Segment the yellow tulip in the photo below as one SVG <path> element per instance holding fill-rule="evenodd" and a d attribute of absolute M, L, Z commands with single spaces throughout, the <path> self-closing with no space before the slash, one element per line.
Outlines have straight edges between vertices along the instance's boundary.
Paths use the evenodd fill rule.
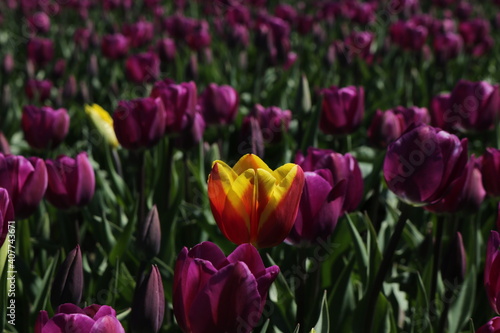
<path fill-rule="evenodd" d="M 114 148 L 118 147 L 119 144 L 114 130 L 113 124 L 113 120 L 109 113 L 100 106 L 96 104 L 90 105 L 85 105 L 85 110 L 88 115 L 98 131 L 110 145 Z"/>

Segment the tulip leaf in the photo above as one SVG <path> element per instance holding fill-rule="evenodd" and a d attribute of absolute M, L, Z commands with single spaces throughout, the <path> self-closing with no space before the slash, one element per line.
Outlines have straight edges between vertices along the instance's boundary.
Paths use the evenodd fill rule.
<path fill-rule="evenodd" d="M 299 333 L 300 328 L 300 324 L 297 324 L 296 328 L 294 329 L 293 333 Z"/>
<path fill-rule="evenodd" d="M 320 315 L 316 324 L 314 327 L 315 332 L 320 333 L 329 333 L 330 329 L 330 324 L 328 306 L 327 295 L 326 290 L 323 295 L 321 306 L 321 310 Z"/>
<path fill-rule="evenodd" d="M 370 255 L 369 262 L 369 271 L 368 273 L 369 277 L 373 277 L 377 274 L 380 264 L 382 261 L 382 256 L 377 240 L 377 236 L 375 230 L 369 217 L 365 213 L 364 220 L 368 230 L 367 237 L 367 247 Z"/>
<path fill-rule="evenodd" d="M 267 330 L 269 326 L 270 321 L 268 318 L 263 325 L 260 331 L 260 333 L 266 333 Z"/>
<path fill-rule="evenodd" d="M 383 294 L 384 293 L 380 293 L 375 307 L 374 320 L 373 325 L 372 332 L 379 333 L 386 333 L 397 332 L 397 330 L 391 305 L 387 299 Z"/>
<path fill-rule="evenodd" d="M 131 308 L 128 308 L 123 311 L 119 313 L 117 313 L 116 318 L 120 321 L 124 321 L 129 315 L 131 311 Z"/>
<path fill-rule="evenodd" d="M 352 220 L 349 214 L 345 214 L 346 218 L 348 222 L 349 230 L 350 231 L 355 253 L 362 276 L 363 282 L 366 288 L 368 285 L 368 276 L 369 260 L 368 253 L 363 241 Z"/>
<path fill-rule="evenodd" d="M 108 259 L 110 264 L 114 266 L 119 258 L 124 254 L 128 247 L 134 228 L 135 223 L 135 219 L 131 218 L 128 223 L 124 230 L 119 237 L 116 243 L 110 253 Z"/>
<path fill-rule="evenodd" d="M 329 304 L 335 304 L 335 308 L 332 307 L 330 314 L 332 331 L 336 332 L 340 332 L 344 331 L 342 327 L 350 326 L 348 322 L 351 317 L 347 316 L 355 309 L 355 299 L 353 285 L 351 282 L 351 277 L 355 261 L 352 255 L 347 264 L 337 278 L 337 282 L 330 293 L 329 298 Z"/>
<path fill-rule="evenodd" d="M 318 131 L 318 126 L 321 113 L 322 105 L 322 99 L 320 99 L 317 104 L 315 109 L 307 124 L 307 128 L 305 130 L 305 134 L 302 140 L 301 149 L 304 153 L 308 147 L 312 146 L 316 146 L 317 137 Z"/>
<path fill-rule="evenodd" d="M 33 303 L 33 308 L 37 311 L 41 309 L 45 309 L 49 298 L 51 287 L 51 281 L 56 269 L 56 264 L 58 260 L 59 256 L 59 251 L 54 257 L 50 259 L 43 278 L 41 285 L 40 291 L 37 295 Z M 39 315 L 36 312 L 35 315 Z"/>
<path fill-rule="evenodd" d="M 466 324 L 472 314 L 476 292 L 476 282 L 477 278 L 475 266 L 472 266 L 469 271 L 465 280 L 460 289 L 458 296 L 454 302 L 453 298 L 449 300 L 445 299 L 444 301 L 448 301 L 452 302 L 448 316 L 449 333 L 455 333 L 460 332 L 461 328 Z"/>

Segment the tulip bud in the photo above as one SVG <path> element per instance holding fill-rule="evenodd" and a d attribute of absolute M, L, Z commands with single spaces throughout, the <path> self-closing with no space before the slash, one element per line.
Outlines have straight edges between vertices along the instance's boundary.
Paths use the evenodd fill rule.
<path fill-rule="evenodd" d="M 213 124 L 222 125 L 232 123 L 236 116 L 238 110 L 239 98 L 237 91 L 233 87 L 226 85 L 219 86 L 213 83 L 211 83 L 205 90 L 200 97 L 199 102 L 205 121 L 209 124 Z"/>
<path fill-rule="evenodd" d="M 51 302 L 53 309 L 64 303 L 69 303 L 78 304 L 81 300 L 83 292 L 83 272 L 81 252 L 79 245 L 77 245 L 73 250 L 69 252 L 66 258 L 59 268 L 52 285 L 51 294 Z"/>
<path fill-rule="evenodd" d="M 7 190 L 3 188 L 0 188 L 0 248 L 1 248 L 7 236 L 9 229 L 9 222 L 14 221 L 14 209 Z"/>
<path fill-rule="evenodd" d="M 28 158 L 21 156 L 0 154 L 0 187 L 7 189 L 10 198 L 13 204 L 16 219 L 23 219 L 29 217 L 35 210 L 38 206 L 44 195 L 47 187 L 47 172 L 45 164 L 42 159 L 34 157 Z"/>
<path fill-rule="evenodd" d="M 269 144 L 281 142 L 283 134 L 287 132 L 289 127 L 289 124 L 292 118 L 291 110 L 283 110 L 277 107 L 268 107 L 266 108 L 259 104 L 257 104 L 252 111 L 252 116 L 258 120 L 264 142 Z"/>
<path fill-rule="evenodd" d="M 157 255 L 160 251 L 161 239 L 161 233 L 160 222 L 156 205 L 155 204 L 146 217 L 144 221 L 140 221 L 138 227 L 138 231 L 137 242 L 140 249 L 144 251 L 149 259 L 151 259 Z"/>
<path fill-rule="evenodd" d="M 99 73 L 99 69 L 97 57 L 94 53 L 90 57 L 88 67 L 89 74 L 93 77 L 98 77 Z"/>
<path fill-rule="evenodd" d="M 130 56 L 126 61 L 125 68 L 126 75 L 129 80 L 135 83 L 141 84 L 139 83 L 153 82 L 158 78 L 160 70 L 160 61 L 158 57 L 155 53 L 151 52 L 146 52 L 139 54 Z"/>
<path fill-rule="evenodd" d="M 162 325 L 165 311 L 165 298 L 161 275 L 156 265 L 153 265 L 150 274 L 141 282 L 137 284 L 132 306 L 130 327 L 131 326 L 132 332 L 155 333 L 159 331 Z"/>
<path fill-rule="evenodd" d="M 65 138 L 69 130 L 70 119 L 67 110 L 62 108 L 58 109 L 53 109 L 50 107 L 43 107 L 39 108 L 35 106 L 30 105 L 23 107 L 22 122 L 22 128 L 27 142 L 35 149 L 48 149 L 57 147 Z"/>
<path fill-rule="evenodd" d="M 205 332 L 235 332 L 248 333 L 258 324 L 266 301 L 269 288 L 280 272 L 278 266 L 265 267 L 257 250 L 251 244 L 244 244 L 237 247 L 228 257 L 214 244 L 210 242 L 203 242 L 190 250 L 183 248 L 178 256 L 175 267 L 173 289 L 173 307 L 175 316 L 179 325 L 184 332 L 200 333 Z M 201 309 L 210 309 L 210 311 L 200 310 Z"/>
<path fill-rule="evenodd" d="M 56 207 L 62 209 L 67 209 L 76 206 L 80 207 L 89 203 L 93 197 L 95 188 L 95 178 L 94 171 L 88 159 L 87 153 L 83 152 L 77 155 L 74 159 L 64 155 L 60 156 L 55 160 L 46 160 L 48 176 L 48 185 L 46 195 L 47 200 Z"/>
<path fill-rule="evenodd" d="M 114 126 L 117 138 L 120 143 L 124 148 L 129 149 L 149 148 L 157 144 L 165 133 L 165 111 L 164 106 L 160 98 L 140 98 L 127 101 L 120 101 L 118 107 L 113 114 Z"/>
<path fill-rule="evenodd" d="M 363 118 L 365 106 L 364 105 L 364 91 L 363 87 L 357 87 L 351 86 L 343 88 L 333 86 L 327 89 L 323 89 L 321 93 L 323 98 L 320 124 L 320 128 L 324 133 L 336 135 L 347 134 L 354 132 L 361 124 Z"/>
<path fill-rule="evenodd" d="M 443 257 L 441 265 L 441 274 L 444 281 L 448 281 L 450 283 L 462 283 L 465 277 L 466 267 L 466 255 L 463 242 L 461 232 L 456 232 L 449 245 L 448 249 Z"/>
<path fill-rule="evenodd" d="M 404 201 L 415 204 L 428 204 L 435 203 L 446 195 L 453 181 L 460 177 L 464 171 L 467 161 L 467 139 L 460 141 L 457 137 L 439 129 L 426 125 L 421 125 L 407 131 L 397 140 L 389 145 L 384 162 L 383 170 L 385 179 L 390 190 L 399 196 Z"/>
<path fill-rule="evenodd" d="M 72 98 L 76 96 L 77 92 L 77 84 L 76 79 L 74 75 L 70 75 L 64 85 L 62 94 L 64 99 L 67 100 Z"/>

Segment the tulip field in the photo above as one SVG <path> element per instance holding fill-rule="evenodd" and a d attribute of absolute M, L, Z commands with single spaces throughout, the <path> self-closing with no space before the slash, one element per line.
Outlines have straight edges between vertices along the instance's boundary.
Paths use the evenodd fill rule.
<path fill-rule="evenodd" d="M 70 0 L 0 0 L 0 330 L 10 333 L 146 333 L 169 332 L 200 333 L 500 333 L 500 1 L 494 0 Z"/>

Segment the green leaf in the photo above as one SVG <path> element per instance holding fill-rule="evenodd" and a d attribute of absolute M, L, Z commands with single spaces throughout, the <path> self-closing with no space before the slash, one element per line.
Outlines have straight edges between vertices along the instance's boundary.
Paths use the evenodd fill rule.
<path fill-rule="evenodd" d="M 375 308 L 373 328 L 372 332 L 377 333 L 389 333 L 398 331 L 395 323 L 391 305 L 388 301 L 386 297 L 380 292 Z"/>
<path fill-rule="evenodd" d="M 449 333 L 455 333 L 459 332 L 462 328 L 469 320 L 472 314 L 475 302 L 476 288 L 476 282 L 477 278 L 475 265 L 473 266 L 468 273 L 466 278 L 463 284 L 456 300 L 452 304 L 448 315 Z"/>
<path fill-rule="evenodd" d="M 294 329 L 293 333 L 299 333 L 300 325 L 301 324 L 297 324 L 296 328 Z"/>
<path fill-rule="evenodd" d="M 49 259 L 49 263 L 42 281 L 41 283 L 41 287 L 40 291 L 37 295 L 33 304 L 33 308 L 36 311 L 33 315 L 38 315 L 38 310 L 45 309 L 47 304 L 47 301 L 49 297 L 51 288 L 51 281 L 55 271 L 57 260 L 58 262 L 59 252 L 53 258 Z"/>
<path fill-rule="evenodd" d="M 303 138 L 301 148 L 304 153 L 309 146 L 316 146 L 317 137 L 318 131 L 318 125 L 321 113 L 322 100 L 319 100 L 315 110 L 311 116 L 306 129 L 305 130 L 305 135 Z"/>
<path fill-rule="evenodd" d="M 328 309 L 327 294 L 325 290 L 322 300 L 321 309 L 321 310 L 319 318 L 313 330 L 318 333 L 329 333 L 330 329 L 329 314 Z"/>
<path fill-rule="evenodd" d="M 368 274 L 369 264 L 369 260 L 368 253 L 363 241 L 352 220 L 349 214 L 345 214 L 348 222 L 349 230 L 351 235 L 351 239 L 353 243 L 355 254 L 358 262 L 358 266 L 360 269 L 362 275 L 363 285 L 368 286 L 369 279 Z"/>
<path fill-rule="evenodd" d="M 260 331 L 260 333 L 266 333 L 267 330 L 269 325 L 270 321 L 268 318 L 262 327 Z"/>
<path fill-rule="evenodd" d="M 109 263 L 114 266 L 117 262 L 117 259 L 123 255 L 127 249 L 134 229 L 135 222 L 136 218 L 131 218 L 128 223 L 123 232 L 118 239 L 109 256 Z"/>

